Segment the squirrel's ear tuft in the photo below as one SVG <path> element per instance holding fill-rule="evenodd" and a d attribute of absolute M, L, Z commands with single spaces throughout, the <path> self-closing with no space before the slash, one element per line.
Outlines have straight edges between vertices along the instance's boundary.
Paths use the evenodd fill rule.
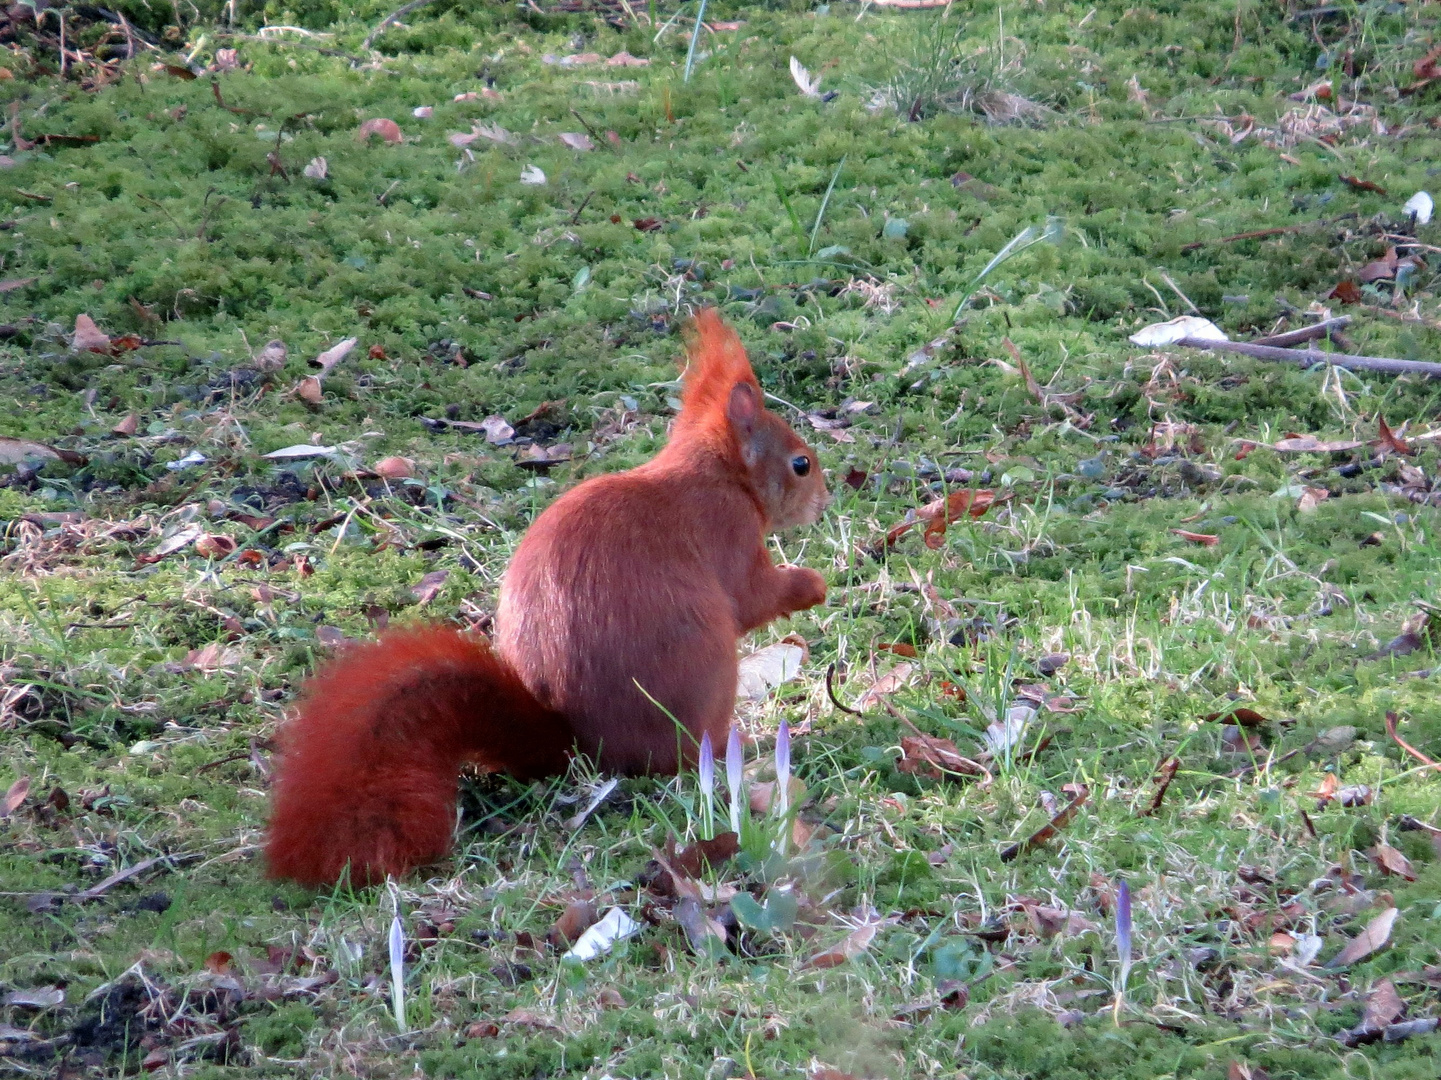
<path fill-rule="evenodd" d="M 760 389 L 740 339 L 715 308 L 702 308 L 696 315 L 686 334 L 688 363 L 684 383 L 682 418 L 689 421 L 716 420 L 725 421 L 733 389 L 742 382 L 756 389 L 756 401 L 760 399 Z"/>

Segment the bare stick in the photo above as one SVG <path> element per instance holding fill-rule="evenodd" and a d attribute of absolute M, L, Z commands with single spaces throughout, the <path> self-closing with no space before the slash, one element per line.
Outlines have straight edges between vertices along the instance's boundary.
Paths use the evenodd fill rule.
<path fill-rule="evenodd" d="M 1387 733 L 1394 742 L 1413 757 L 1429 768 L 1441 770 L 1441 765 L 1416 749 L 1400 738 L 1397 732 L 1397 724 L 1398 718 L 1396 712 L 1388 711 L 1385 715 L 1385 725 Z"/>
<path fill-rule="evenodd" d="M 1294 225 L 1292 226 L 1278 227 L 1249 231 L 1210 240 L 1203 240 L 1187 243 L 1181 247 L 1181 251 L 1189 251 L 1198 249 L 1212 243 L 1228 243 L 1250 239 L 1257 239 L 1296 232 L 1308 227 L 1307 225 Z"/>
<path fill-rule="evenodd" d="M 1318 363 L 1325 363 L 1350 370 L 1364 370 L 1392 374 L 1415 374 L 1441 379 L 1441 363 L 1437 363 L 1324 352 L 1316 349 L 1291 349 L 1247 342 L 1215 341 L 1187 337 L 1176 343 L 1183 347 L 1240 353 L 1260 359 L 1291 362 L 1307 366 Z"/>
<path fill-rule="evenodd" d="M 1281 347 L 1288 347 L 1319 338 L 1329 338 L 1333 336 L 1332 331 L 1342 329 L 1351 322 L 1350 316 L 1339 316 L 1298 329 L 1251 340 L 1248 344 Z"/>
<path fill-rule="evenodd" d="M 842 704 L 836 695 L 833 682 L 836 671 L 836 666 L 833 662 L 827 669 L 826 678 L 826 689 L 831 702 L 835 708 L 844 713 L 858 716 L 863 715 L 861 711 Z"/>
<path fill-rule="evenodd" d="M 364 40 L 361 47 L 362 51 L 368 50 L 375 39 L 389 26 L 406 15 L 428 4 L 432 0 L 413 0 L 385 17 L 377 26 Z"/>

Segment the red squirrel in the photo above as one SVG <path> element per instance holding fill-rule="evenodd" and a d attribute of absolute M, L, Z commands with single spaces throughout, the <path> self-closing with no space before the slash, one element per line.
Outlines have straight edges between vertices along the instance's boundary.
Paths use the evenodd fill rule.
<path fill-rule="evenodd" d="M 298 713 L 281 728 L 266 851 L 269 875 L 315 885 L 337 882 L 347 871 L 354 884 L 371 883 L 441 859 L 451 847 L 460 766 L 465 760 L 527 780 L 563 771 L 573 751 L 585 754 L 607 772 L 671 772 L 694 760 L 703 734 L 722 747 L 729 733 L 737 686 L 737 642 L 742 635 L 777 618 L 823 603 L 827 585 L 815 569 L 773 564 L 764 543 L 769 531 L 816 522 L 829 500 L 817 456 L 780 417 L 768 410 L 742 344 L 713 308 L 698 313 L 689 340 L 682 408 L 662 452 L 636 469 L 589 479 L 561 496 L 536 519 L 518 546 L 501 583 L 494 642 L 438 626 L 398 630 L 350 648 L 321 668 L 303 688 Z"/>

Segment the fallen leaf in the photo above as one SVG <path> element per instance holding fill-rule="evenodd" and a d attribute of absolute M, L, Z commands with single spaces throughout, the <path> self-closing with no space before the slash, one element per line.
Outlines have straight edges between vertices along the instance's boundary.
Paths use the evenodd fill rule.
<path fill-rule="evenodd" d="M 693 879 L 700 879 L 706 870 L 719 868 L 739 853 L 739 838 L 735 832 L 728 831 L 719 834 L 711 839 L 702 839 L 676 851 L 668 861 L 671 866 Z"/>
<path fill-rule="evenodd" d="M 308 458 L 322 456 L 335 453 L 337 447 L 303 443 L 282 448 L 263 455 L 264 459 L 277 460 L 287 460 Z"/>
<path fill-rule="evenodd" d="M 1216 546 L 1219 542 L 1219 535 L 1197 533 L 1179 529 L 1171 529 L 1170 532 L 1186 540 L 1208 547 Z"/>
<path fill-rule="evenodd" d="M 1378 1041 L 1384 1036 L 1393 1042 L 1387 1029 L 1404 1015 L 1406 1007 L 1390 979 L 1383 979 L 1375 984 L 1367 996 L 1362 1020 L 1356 1027 L 1338 1034 L 1337 1038 L 1344 1046 L 1353 1047 Z"/>
<path fill-rule="evenodd" d="M 1373 801 L 1374 793 L 1370 786 L 1362 784 L 1341 787 L 1336 792 L 1335 799 L 1342 807 L 1354 807 L 1368 805 Z"/>
<path fill-rule="evenodd" d="M 587 134 L 581 133 L 562 132 L 557 136 L 563 144 L 574 150 L 583 152 L 594 150 L 594 144 Z"/>
<path fill-rule="evenodd" d="M 759 815 L 765 815 L 771 813 L 775 806 L 777 798 L 777 784 L 773 781 L 751 783 L 748 793 L 748 804 L 752 812 Z M 804 782 L 792 774 L 787 785 L 789 807 L 797 805 L 805 795 L 806 790 Z"/>
<path fill-rule="evenodd" d="M 1372 919 L 1361 933 L 1348 941 L 1344 948 L 1325 966 L 1329 968 L 1337 968 L 1351 965 L 1383 948 L 1388 942 L 1395 922 L 1399 913 L 1397 908 L 1390 907 Z"/>
<path fill-rule="evenodd" d="M 133 437 L 138 429 L 138 414 L 130 413 L 111 427 L 111 434 L 121 437 Z"/>
<path fill-rule="evenodd" d="M 141 558 L 141 562 L 153 562 L 179 551 L 195 541 L 203 534 L 204 530 L 198 525 L 191 525 L 179 530 L 163 540 L 154 550 Z"/>
<path fill-rule="evenodd" d="M 540 186 L 545 185 L 547 181 L 545 173 L 539 168 L 532 164 L 528 164 L 523 167 L 520 178 L 521 184 L 532 186 Z"/>
<path fill-rule="evenodd" d="M 542 1030 L 560 1033 L 561 1029 L 557 1024 L 535 1012 L 517 1007 L 501 1018 L 501 1022 L 533 1030 Z"/>
<path fill-rule="evenodd" d="M 210 673 L 238 666 L 243 661 L 243 654 L 237 649 L 225 646 L 218 642 L 212 642 L 197 650 L 190 650 L 182 663 L 183 667 Z"/>
<path fill-rule="evenodd" d="M 1387 1026 L 1401 1018 L 1405 1011 L 1405 1005 L 1390 979 L 1382 979 L 1373 988 L 1367 998 L 1362 1025 L 1371 1028 L 1379 1028 Z"/>
<path fill-rule="evenodd" d="M 230 973 L 234 959 L 233 955 L 226 951 L 214 951 L 204 959 L 204 966 L 206 970 L 214 974 L 221 975 Z"/>
<path fill-rule="evenodd" d="M 32 783 L 28 776 L 22 776 L 12 783 L 7 790 L 3 799 L 0 799 L 0 819 L 7 818 L 16 811 L 28 795 Z"/>
<path fill-rule="evenodd" d="M 1398 256 L 1395 246 L 1390 246 L 1383 257 L 1368 263 L 1359 270 L 1357 274 L 1358 279 L 1362 284 L 1394 278 L 1396 273 L 1398 262 Z"/>
<path fill-rule="evenodd" d="M 1049 677 L 1060 670 L 1070 661 L 1071 657 L 1069 653 L 1062 652 L 1043 655 L 1036 663 L 1037 669 L 1043 676 Z"/>
<path fill-rule="evenodd" d="M 914 659 L 919 655 L 915 646 L 907 643 L 879 643 L 875 646 L 878 651 L 887 652 L 897 656 Z"/>
<path fill-rule="evenodd" d="M 517 467 L 534 469 L 542 472 L 557 464 L 572 460 L 572 446 L 567 443 L 557 443 L 546 446 L 534 442 L 523 447 L 515 459 Z"/>
<path fill-rule="evenodd" d="M 1069 825 L 1089 797 L 1089 789 L 1084 785 L 1076 785 L 1077 792 L 1069 804 L 1058 812 L 1048 823 L 1024 840 L 1009 846 L 1000 853 L 1001 861 L 1012 861 L 1020 855 L 1045 843 Z"/>
<path fill-rule="evenodd" d="M 1413 64 L 1413 73 L 1416 79 L 1429 81 L 1441 78 L 1441 64 L 1437 64 L 1441 59 L 1441 45 L 1431 49 Z"/>
<path fill-rule="evenodd" d="M 855 704 L 856 709 L 863 711 L 881 702 L 887 697 L 907 685 L 914 670 L 914 665 L 907 663 L 899 663 L 873 683 Z"/>
<path fill-rule="evenodd" d="M 415 460 L 400 456 L 389 456 L 376 462 L 372 470 L 379 476 L 386 479 L 403 479 L 413 477 L 415 473 Z"/>
<path fill-rule="evenodd" d="M 989 772 L 977 762 L 962 755 L 951 740 L 924 735 L 904 736 L 901 741 L 902 756 L 896 765 L 899 771 L 914 775 L 919 775 L 940 781 L 946 773 L 957 775 L 982 776 L 989 778 Z"/>
<path fill-rule="evenodd" d="M 308 178 L 319 180 L 325 180 L 328 176 L 328 163 L 326 158 L 322 156 L 316 156 L 304 167 L 303 174 Z"/>
<path fill-rule="evenodd" d="M 1337 300 L 1344 304 L 1358 304 L 1364 302 L 1364 297 L 1358 285 L 1353 281 L 1347 279 L 1337 283 L 1331 291 L 1327 294 L 1327 298 Z"/>
<path fill-rule="evenodd" d="M 77 351 L 86 351 L 106 354 L 110 353 L 110 338 L 101 331 L 89 315 L 83 313 L 76 316 L 74 330 L 71 341 L 71 347 Z"/>
<path fill-rule="evenodd" d="M 1363 445 L 1362 441 L 1352 440 L 1321 440 L 1311 436 L 1303 436 L 1291 435 L 1270 444 L 1270 448 L 1278 452 L 1339 452 L 1357 448 Z"/>
<path fill-rule="evenodd" d="M 423 606 L 433 600 L 439 593 L 451 574 L 446 568 L 428 573 L 415 585 L 410 590 L 419 605 Z"/>
<path fill-rule="evenodd" d="M 585 899 L 574 901 L 569 904 L 547 933 L 547 939 L 554 948 L 558 949 L 571 947 L 579 940 L 583 933 L 599 920 L 599 913 L 593 900 Z"/>
<path fill-rule="evenodd" d="M 58 460 L 75 464 L 82 464 L 87 460 L 84 456 L 69 450 L 65 450 L 31 440 L 0 436 L 0 464 L 18 465 L 37 460 Z"/>
<path fill-rule="evenodd" d="M 737 695 L 738 700 L 763 701 L 773 689 L 796 678 L 809 655 L 808 648 L 796 635 L 754 651 L 741 660 L 738 668 Z"/>
<path fill-rule="evenodd" d="M 25 287 L 39 280 L 37 276 L 28 278 L 8 279 L 0 281 L 0 294 L 8 293 Z"/>
<path fill-rule="evenodd" d="M 1176 343 L 1187 338 L 1208 341 L 1229 341 L 1228 336 L 1210 320 L 1198 316 L 1184 315 L 1164 322 L 1148 325 L 1130 336 L 1128 340 L 1133 344 L 1144 347 L 1158 347 Z"/>
<path fill-rule="evenodd" d="M 1416 452 L 1411 446 L 1393 432 L 1386 422 L 1384 416 L 1378 415 L 1378 435 L 1377 446 L 1382 450 L 1404 455 L 1412 455 Z"/>
<path fill-rule="evenodd" d="M 1298 498 L 1296 506 L 1298 512 L 1303 513 L 1315 512 L 1321 502 L 1329 498 L 1330 492 L 1324 488 L 1306 486 Z"/>
<path fill-rule="evenodd" d="M 657 231 L 663 227 L 664 223 L 661 219 L 651 217 L 646 218 L 636 219 L 633 222 L 633 227 L 642 232 L 652 232 Z"/>
<path fill-rule="evenodd" d="M 1388 190 L 1373 182 L 1349 175 L 1340 175 L 1338 180 L 1357 190 L 1377 193 L 1381 195 L 1386 195 Z"/>
<path fill-rule="evenodd" d="M 38 1009 L 52 1008 L 63 1004 L 65 1000 L 65 990 L 58 986 L 46 986 L 17 989 L 6 994 L 0 1002 L 7 1006 L 14 1006 Z"/>
<path fill-rule="evenodd" d="M 379 135 L 387 144 L 400 144 L 403 140 L 403 135 L 401 129 L 394 121 L 387 118 L 373 118 L 365 121 L 358 128 L 356 138 L 363 143 L 368 142 L 372 136 Z"/>
<path fill-rule="evenodd" d="M 636 57 L 624 50 L 605 60 L 606 66 L 619 67 L 637 67 L 650 65 L 650 59 Z"/>
<path fill-rule="evenodd" d="M 1241 706 L 1230 710 L 1209 714 L 1203 718 L 1208 722 L 1219 722 L 1253 728 L 1264 726 L 1270 722 L 1265 716 L 1247 707 Z"/>
<path fill-rule="evenodd" d="M 1270 1080 L 1268 1072 L 1260 1066 L 1253 1066 L 1234 1060 L 1228 1065 L 1227 1080 Z"/>
<path fill-rule="evenodd" d="M 235 551 L 238 545 L 233 538 L 220 534 L 205 534 L 198 538 L 195 543 L 196 552 L 203 557 L 210 559 L 218 559 L 226 557 Z"/>
<path fill-rule="evenodd" d="M 862 954 L 868 949 L 881 925 L 879 921 L 865 923 L 854 930 L 838 945 L 814 955 L 802 966 L 806 969 L 821 970 L 836 967 Z"/>
<path fill-rule="evenodd" d="M 1403 853 L 1391 846 L 1379 842 L 1367 853 L 1370 857 L 1384 873 L 1401 877 L 1408 881 L 1415 881 L 1417 877 L 1409 861 Z"/>
<path fill-rule="evenodd" d="M 937 550 L 943 545 L 948 525 L 967 515 L 978 519 L 995 503 L 995 493 L 990 490 L 966 490 L 953 492 L 918 509 L 913 517 L 891 528 L 886 535 L 884 546 L 888 549 L 919 523 L 925 522 L 924 541 L 928 549 Z"/>
<path fill-rule="evenodd" d="M 714 955 L 724 948 L 727 940 L 727 930 L 718 920 L 708 915 L 698 899 L 692 896 L 683 896 L 676 904 L 672 912 L 674 919 L 681 927 L 692 951 L 701 955 Z"/>

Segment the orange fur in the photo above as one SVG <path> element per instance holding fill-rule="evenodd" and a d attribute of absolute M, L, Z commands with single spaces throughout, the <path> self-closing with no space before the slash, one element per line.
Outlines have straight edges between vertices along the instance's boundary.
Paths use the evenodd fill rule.
<path fill-rule="evenodd" d="M 538 517 L 518 547 L 502 582 L 494 653 L 479 641 L 437 628 L 392 633 L 333 660 L 310 681 L 297 716 L 284 729 L 267 854 L 271 874 L 314 883 L 336 880 L 348 862 L 354 880 L 373 881 L 439 858 L 449 849 L 459 762 L 467 758 L 526 777 L 558 771 L 573 747 L 614 772 L 673 771 L 693 757 L 704 732 L 720 747 L 728 734 L 736 688 L 736 643 L 744 632 L 824 600 L 825 582 L 814 570 L 773 565 L 763 542 L 769 530 L 816 520 L 827 499 L 815 454 L 763 402 L 740 340 L 712 309 L 696 316 L 682 410 L 667 446 L 651 461 L 632 471 L 590 479 L 565 494 Z"/>

